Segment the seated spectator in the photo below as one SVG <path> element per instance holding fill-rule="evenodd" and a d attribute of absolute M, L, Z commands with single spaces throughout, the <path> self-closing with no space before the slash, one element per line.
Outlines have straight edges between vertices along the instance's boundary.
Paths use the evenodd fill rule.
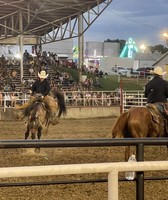
<path fill-rule="evenodd" d="M 17 73 L 17 71 L 16 70 L 12 70 L 11 75 L 13 79 L 16 79 Z"/>
<path fill-rule="evenodd" d="M 32 77 L 34 74 L 34 70 L 32 66 L 29 68 L 30 77 Z"/>
<path fill-rule="evenodd" d="M 47 64 L 47 63 L 43 61 L 40 63 L 40 70 L 38 71 L 46 71 L 47 67 L 46 68 Z"/>
<path fill-rule="evenodd" d="M 67 86 L 69 85 L 69 75 L 70 74 L 66 73 L 64 75 L 64 85 Z"/>
<path fill-rule="evenodd" d="M 8 92 L 6 94 L 5 92 L 4 101 L 4 107 L 10 107 L 11 105 L 11 98 Z"/>
<path fill-rule="evenodd" d="M 5 83 L 4 90 L 4 92 L 10 92 L 11 89 L 9 84 L 7 83 Z"/>
<path fill-rule="evenodd" d="M 25 81 L 24 76 L 21 81 L 21 87 L 24 88 L 27 86 L 26 79 Z"/>
<path fill-rule="evenodd" d="M 28 86 L 30 89 L 35 81 L 33 78 L 29 78 L 28 81 Z"/>
<path fill-rule="evenodd" d="M 16 97 L 15 93 L 12 93 L 10 99 L 11 97 L 11 107 L 15 107 L 16 103 L 17 95 Z"/>
<path fill-rule="evenodd" d="M 3 97 L 2 90 L 0 90 L 0 106 L 4 105 L 3 104 Z"/>
<path fill-rule="evenodd" d="M 4 79 L 1 75 L 0 77 L 0 89 L 1 91 L 4 87 Z"/>
<path fill-rule="evenodd" d="M 11 91 L 14 92 L 16 91 L 16 86 L 14 82 L 12 82 L 10 86 L 11 87 Z"/>
<path fill-rule="evenodd" d="M 11 84 L 12 82 L 12 76 L 9 74 L 8 74 L 5 79 L 6 83 Z"/>

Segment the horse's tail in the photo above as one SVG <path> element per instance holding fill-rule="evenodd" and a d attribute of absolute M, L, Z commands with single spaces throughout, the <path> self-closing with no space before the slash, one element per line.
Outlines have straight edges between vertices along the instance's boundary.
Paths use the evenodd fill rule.
<path fill-rule="evenodd" d="M 66 106 L 64 96 L 63 94 L 57 91 L 57 93 L 56 91 L 54 95 L 57 99 L 59 108 L 58 116 L 59 118 L 62 114 L 65 115 L 66 113 Z"/>
<path fill-rule="evenodd" d="M 129 113 L 128 112 L 124 112 L 126 113 L 123 113 L 119 116 L 114 125 L 112 129 L 112 138 L 123 138 L 124 136 L 124 131 L 126 127 Z"/>

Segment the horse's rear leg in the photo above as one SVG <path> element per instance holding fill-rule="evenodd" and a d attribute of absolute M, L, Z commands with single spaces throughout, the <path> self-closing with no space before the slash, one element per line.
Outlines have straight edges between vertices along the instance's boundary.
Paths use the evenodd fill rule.
<path fill-rule="evenodd" d="M 29 136 L 29 132 L 28 129 L 25 133 L 25 140 L 27 140 Z"/>
<path fill-rule="evenodd" d="M 40 141 L 41 136 L 42 130 L 43 129 L 39 128 L 37 133 L 37 137 Z"/>
<path fill-rule="evenodd" d="M 42 132 L 41 128 L 39 128 L 37 133 L 37 137 L 40 141 L 41 136 L 41 132 Z M 37 147 L 35 150 L 36 153 L 40 153 L 40 147 Z"/>
<path fill-rule="evenodd" d="M 129 161 L 128 160 L 130 156 L 130 146 L 126 146 L 125 149 L 125 161 Z"/>

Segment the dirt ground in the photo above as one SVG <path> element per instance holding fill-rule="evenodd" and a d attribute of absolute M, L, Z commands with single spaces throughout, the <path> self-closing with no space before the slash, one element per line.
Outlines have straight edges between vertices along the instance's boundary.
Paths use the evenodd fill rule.
<path fill-rule="evenodd" d="M 41 153 L 31 153 L 23 149 L 0 149 L 0 167 L 19 166 L 37 166 L 42 165 L 86 163 L 115 162 L 124 161 L 124 147 L 96 147 L 92 148 L 57 148 L 41 149 Z M 107 182 L 101 182 L 99 183 L 84 183 L 52 185 L 37 186 L 7 187 L 0 187 L 0 200 L 70 200 L 108 200 Z M 95 119 L 87 119 L 73 120 L 75 119 L 68 120 L 62 119 L 58 125 L 50 127 L 48 135 L 43 135 L 42 139 L 73 139 L 110 138 L 111 136 L 110 132 L 115 119 L 116 118 L 97 118 Z M 107 174 L 87 174 L 85 175 L 78 175 L 38 177 L 20 178 L 0 179 L 0 183 L 19 182 L 35 182 L 72 180 L 107 179 Z M 12 121 L 0 121 L 0 140 L 24 139 L 24 134 L 25 128 L 24 122 Z M 145 181 L 145 200 L 168 200 L 168 180 L 162 181 Z M 136 191 L 134 182 L 119 182 L 119 200 L 136 200 L 135 192 Z M 166 160 L 166 147 L 145 147 L 145 160 Z M 168 172 L 154 172 L 150 173 L 146 173 L 145 175 L 157 175 L 168 176 Z M 124 176 L 124 174 L 120 174 L 120 178 Z"/>

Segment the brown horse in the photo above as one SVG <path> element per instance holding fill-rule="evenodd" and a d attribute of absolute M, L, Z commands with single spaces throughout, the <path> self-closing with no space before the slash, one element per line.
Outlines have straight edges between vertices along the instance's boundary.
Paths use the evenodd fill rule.
<path fill-rule="evenodd" d="M 26 108 L 26 109 L 24 112 L 27 117 L 27 129 L 25 133 L 25 139 L 29 139 L 28 138 L 31 133 L 31 139 L 35 139 L 37 135 L 37 139 L 40 139 L 43 132 L 46 133 L 47 133 L 48 129 L 50 124 L 54 125 L 58 123 L 58 121 L 61 116 L 61 115 L 66 113 L 66 109 L 64 97 L 62 93 L 57 92 L 56 94 L 55 92 L 55 96 L 57 99 L 58 108 L 58 112 L 57 116 L 55 116 L 56 123 L 53 124 L 50 120 L 50 112 L 48 106 L 44 103 L 42 99 L 37 99 L 33 104 Z"/>
<path fill-rule="evenodd" d="M 166 135 L 164 120 L 163 116 L 159 113 L 159 111 L 154 112 L 151 108 L 143 107 L 133 107 L 135 108 L 131 108 L 126 112 L 120 115 L 116 121 L 112 129 L 112 138 L 135 138 L 154 137 L 165 137 Z M 130 147 L 126 147 L 125 156 L 126 161 L 127 161 L 130 155 Z"/>

